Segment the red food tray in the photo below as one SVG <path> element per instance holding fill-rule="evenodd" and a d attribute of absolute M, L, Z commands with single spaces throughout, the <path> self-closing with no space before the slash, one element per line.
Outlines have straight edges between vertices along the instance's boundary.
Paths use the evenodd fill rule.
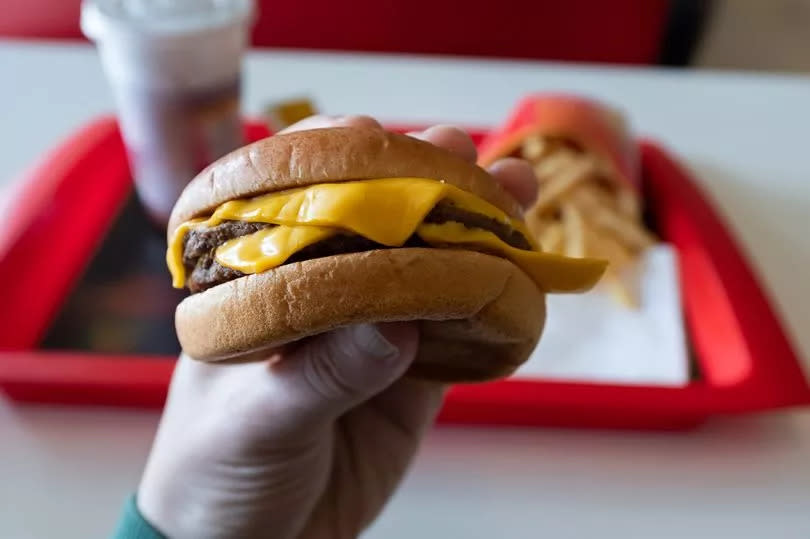
<path fill-rule="evenodd" d="M 743 255 L 706 199 L 683 169 L 657 144 L 641 141 L 644 192 L 659 234 L 678 249 L 685 319 L 700 376 L 683 388 L 516 380 L 452 387 L 440 416 L 440 421 L 473 424 L 541 425 L 669 429 L 691 427 L 710 415 L 744 413 L 810 403 L 810 390 L 798 359 Z M 40 349 L 42 339 L 131 191 L 131 180 L 119 131 L 113 118 L 103 118 L 80 130 L 48 155 L 30 172 L 0 227 L 0 292 L 4 304 L 0 320 L 0 386 L 11 399 L 32 402 L 109 405 L 157 408 L 163 405 L 175 357 L 110 355 Z M 261 124 L 249 123 L 245 130 L 250 141 L 269 134 Z M 485 135 L 483 131 L 473 134 L 478 142 Z"/>

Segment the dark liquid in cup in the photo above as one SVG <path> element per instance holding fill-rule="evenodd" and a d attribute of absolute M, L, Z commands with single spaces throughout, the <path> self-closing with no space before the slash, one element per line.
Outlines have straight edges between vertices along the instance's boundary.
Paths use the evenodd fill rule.
<path fill-rule="evenodd" d="M 120 88 L 118 92 L 120 115 L 137 192 L 150 218 L 160 227 L 165 227 L 171 208 L 185 185 L 209 163 L 244 144 L 239 112 L 240 81 L 238 76 L 229 82 L 208 88 L 181 92 L 139 88 Z"/>

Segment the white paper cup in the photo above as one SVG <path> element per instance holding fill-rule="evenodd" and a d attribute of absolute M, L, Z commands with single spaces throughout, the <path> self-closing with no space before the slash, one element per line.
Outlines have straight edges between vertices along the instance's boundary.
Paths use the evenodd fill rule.
<path fill-rule="evenodd" d="M 85 0 L 82 5 L 81 26 L 84 33 L 97 44 L 103 65 L 117 102 L 118 112 L 138 195 L 150 216 L 161 225 L 166 223 L 173 204 L 188 181 L 207 164 L 243 144 L 239 112 L 241 61 L 247 42 L 253 7 L 253 0 Z"/>

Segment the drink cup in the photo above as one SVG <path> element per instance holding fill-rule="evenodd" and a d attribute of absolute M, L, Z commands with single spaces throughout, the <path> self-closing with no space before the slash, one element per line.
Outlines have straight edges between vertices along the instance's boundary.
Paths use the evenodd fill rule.
<path fill-rule="evenodd" d="M 97 44 L 103 66 L 114 94 L 137 193 L 145 210 L 158 225 L 165 226 L 172 207 L 183 188 L 207 164 L 244 143 L 239 114 L 241 65 L 254 8 L 252 0 L 85 0 L 82 6 L 81 23 L 83 32 Z"/>

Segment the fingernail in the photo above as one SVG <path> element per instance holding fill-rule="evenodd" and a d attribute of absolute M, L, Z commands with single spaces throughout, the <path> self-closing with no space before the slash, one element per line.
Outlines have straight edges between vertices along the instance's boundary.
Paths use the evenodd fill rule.
<path fill-rule="evenodd" d="M 360 352 L 368 355 L 376 359 L 390 359 L 396 357 L 399 351 L 397 347 L 387 340 L 374 324 L 360 324 L 353 327 L 352 336 L 354 341 Z"/>

